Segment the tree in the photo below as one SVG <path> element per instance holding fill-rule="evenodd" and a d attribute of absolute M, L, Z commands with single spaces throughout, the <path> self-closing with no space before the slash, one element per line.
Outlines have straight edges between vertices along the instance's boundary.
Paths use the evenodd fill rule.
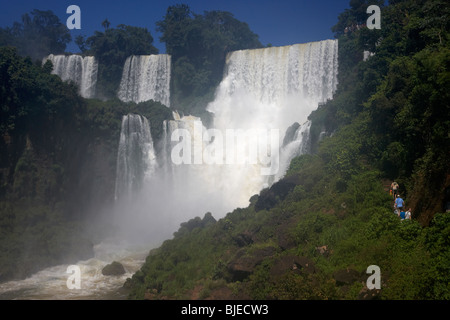
<path fill-rule="evenodd" d="M 81 35 L 78 35 L 75 39 L 75 44 L 78 46 L 82 53 L 83 52 L 87 51 L 87 46 L 85 36 Z"/>
<path fill-rule="evenodd" d="M 383 8 L 384 0 L 371 1 L 365 0 L 350 0 L 349 4 L 351 9 L 347 9 L 338 16 L 338 23 L 332 27 L 332 31 L 338 36 L 343 34 L 347 31 L 352 30 L 356 27 L 365 24 L 369 16 L 366 11 L 369 5 L 377 5 Z"/>
<path fill-rule="evenodd" d="M 222 11 L 206 11 L 202 15 L 193 13 L 187 4 L 177 4 L 168 8 L 163 20 L 156 22 L 157 30 L 162 33 L 160 40 L 166 44 L 166 52 L 172 56 L 172 77 L 173 81 L 172 92 L 172 103 L 177 107 L 192 112 L 191 108 L 186 105 L 190 104 L 200 109 L 198 101 L 201 100 L 203 105 L 207 99 L 200 98 L 210 95 L 222 78 L 226 55 L 228 52 L 242 49 L 263 48 L 256 34 L 252 32 L 247 24 L 234 18 L 233 13 Z"/>
<path fill-rule="evenodd" d="M 106 19 L 102 22 L 102 26 L 106 29 L 104 30 L 108 30 L 110 26 L 110 21 L 109 23 L 108 19 Z"/>
<path fill-rule="evenodd" d="M 136 55 L 155 54 L 159 52 L 153 45 L 153 38 L 148 30 L 145 28 L 129 26 L 121 24 L 116 28 L 106 28 L 105 32 L 96 31 L 93 36 L 89 37 L 86 41 L 86 49 L 84 53 L 94 55 L 102 61 L 106 63 L 123 63 L 127 57 L 131 55 Z M 101 25 L 109 26 L 106 19 Z"/>
<path fill-rule="evenodd" d="M 178 4 L 173 6 L 169 6 L 163 20 L 156 22 L 156 31 L 163 33 L 159 41 L 166 43 L 166 52 L 171 55 L 172 55 L 175 60 L 184 55 L 186 47 L 186 36 L 190 31 L 190 25 L 192 21 L 192 13 L 188 5 L 184 4 Z"/>
<path fill-rule="evenodd" d="M 11 28 L 3 29 L 0 33 L 0 44 L 5 45 L 11 45 L 17 47 L 19 54 L 26 56 L 30 56 L 33 60 L 42 59 L 50 53 L 57 54 L 63 54 L 67 45 L 71 40 L 71 36 L 69 31 L 65 25 L 61 23 L 58 17 L 51 11 L 43 11 L 35 9 L 31 13 L 23 14 L 21 23 L 15 22 Z"/>
<path fill-rule="evenodd" d="M 144 55 L 157 54 L 158 50 L 153 44 L 153 38 L 150 32 L 145 28 L 130 26 L 121 24 L 114 28 L 109 28 L 109 23 L 106 19 L 102 24 L 107 29 L 103 32 L 97 31 L 85 41 L 81 38 L 77 38 L 77 43 L 84 54 L 95 56 L 99 62 L 99 71 L 97 87 L 97 93 L 106 98 L 111 98 L 115 96 L 121 77 L 124 63 L 129 56 L 134 55 Z"/>
<path fill-rule="evenodd" d="M 444 43 L 448 43 L 449 38 L 450 22 L 449 17 L 450 13 L 450 9 L 447 3 L 443 1 L 439 0 L 432 0 L 434 1 L 429 1 L 424 4 L 424 17 L 422 25 L 425 29 L 422 33 L 422 35 L 427 37 L 432 41 L 439 42 L 440 45 L 443 45 Z"/>

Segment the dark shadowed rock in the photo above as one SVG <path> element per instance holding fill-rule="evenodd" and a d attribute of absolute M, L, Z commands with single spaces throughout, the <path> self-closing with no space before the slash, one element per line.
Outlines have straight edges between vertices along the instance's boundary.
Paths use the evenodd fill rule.
<path fill-rule="evenodd" d="M 239 250 L 236 255 L 227 266 L 228 270 L 231 275 L 231 281 L 242 281 L 254 272 L 255 267 L 261 263 L 265 258 L 273 256 L 276 252 L 276 248 L 272 247 L 268 247 L 264 248 L 258 249 L 248 254 L 245 249 Z"/>
<path fill-rule="evenodd" d="M 316 268 L 314 262 L 307 258 L 302 256 L 298 257 L 294 261 L 297 267 L 298 268 L 307 273 L 309 273 L 311 274 L 316 272 Z"/>
<path fill-rule="evenodd" d="M 287 272 L 291 272 L 299 274 L 304 273 L 312 274 L 316 272 L 316 268 L 314 262 L 307 258 L 302 256 L 290 255 L 281 257 L 278 261 L 277 260 L 274 264 L 271 269 L 270 274 L 275 277 L 284 275 Z"/>
<path fill-rule="evenodd" d="M 282 147 L 286 147 L 285 146 L 293 141 L 294 141 L 296 133 L 300 125 L 298 122 L 296 122 L 290 126 L 286 131 L 283 141 L 283 143 Z"/>
<path fill-rule="evenodd" d="M 358 299 L 361 300 L 377 300 L 381 299 L 381 289 L 368 289 L 367 286 L 364 286 L 360 291 L 358 295 Z"/>
<path fill-rule="evenodd" d="M 334 273 L 333 276 L 336 281 L 337 286 L 349 285 L 357 281 L 358 281 L 362 280 L 361 275 L 359 272 L 353 269 L 342 269 L 344 270 L 339 270 Z"/>
<path fill-rule="evenodd" d="M 296 224 L 289 220 L 284 222 L 283 222 L 281 226 L 277 229 L 276 233 L 276 237 L 278 241 L 278 246 L 283 250 L 287 250 L 293 248 L 297 245 L 297 243 L 295 239 L 291 234 L 290 232 L 290 228 L 294 225 Z"/>
<path fill-rule="evenodd" d="M 116 261 L 115 261 L 110 264 L 105 266 L 102 270 L 102 274 L 106 276 L 116 276 L 125 274 L 126 271 L 125 270 L 122 264 Z"/>
<path fill-rule="evenodd" d="M 298 175 L 292 175 L 282 179 L 275 183 L 269 188 L 262 190 L 259 197 L 255 204 L 255 210 L 258 211 L 271 208 L 275 206 L 278 202 L 282 200 L 300 183 Z"/>
<path fill-rule="evenodd" d="M 239 247 L 243 247 L 249 245 L 253 243 L 253 234 L 249 231 L 244 231 L 244 232 L 239 234 L 234 237 L 233 238 L 233 239 Z"/>

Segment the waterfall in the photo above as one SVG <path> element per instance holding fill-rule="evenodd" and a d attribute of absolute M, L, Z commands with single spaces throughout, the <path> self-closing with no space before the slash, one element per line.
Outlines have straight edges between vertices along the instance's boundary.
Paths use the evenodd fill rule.
<path fill-rule="evenodd" d="M 151 135 L 149 122 L 144 116 L 134 114 L 123 115 L 120 137 L 117 160 L 116 186 L 115 195 L 115 199 L 123 198 L 127 198 L 140 191 L 144 183 L 150 179 L 156 170 L 156 157 L 153 142 Z"/>
<path fill-rule="evenodd" d="M 303 125 L 300 125 L 296 131 L 292 140 L 288 141 L 284 144 L 280 150 L 280 165 L 279 170 L 275 176 L 275 180 L 281 179 L 289 168 L 290 163 L 293 158 L 300 155 L 309 153 L 310 149 L 310 133 L 311 121 L 307 120 Z"/>
<path fill-rule="evenodd" d="M 232 52 L 227 56 L 226 73 L 216 100 L 232 97 L 244 92 L 263 104 L 276 104 L 281 108 L 286 108 L 287 100 L 292 97 L 298 97 L 310 100 L 315 105 L 310 107 L 317 107 L 317 103 L 323 102 L 331 98 L 337 86 L 337 55 L 338 43 L 336 39 L 279 47 L 249 50 L 243 50 Z M 214 104 L 210 109 L 214 110 Z"/>
<path fill-rule="evenodd" d="M 233 126 L 237 127 L 256 126 L 266 127 L 270 125 L 284 131 L 295 121 L 301 123 L 305 122 L 309 114 L 317 108 L 318 104 L 332 98 L 337 86 L 337 70 L 338 66 L 337 55 L 338 44 L 337 40 L 327 40 L 323 41 L 280 47 L 275 47 L 251 50 L 243 50 L 230 53 L 227 58 L 226 71 L 224 78 L 217 91 L 215 101 L 209 105 L 208 110 L 215 114 L 216 125 Z"/>
<path fill-rule="evenodd" d="M 67 56 L 63 55 L 55 55 L 51 54 L 46 58 L 44 58 L 43 63 L 49 60 L 52 62 L 54 67 L 52 73 L 57 75 L 64 81 L 69 81 L 75 83 L 79 88 L 80 95 L 85 98 L 95 98 L 97 80 L 98 64 L 95 58 L 91 56 L 83 57 L 79 55 L 71 55 Z"/>
<path fill-rule="evenodd" d="M 284 175 L 292 158 L 308 151 L 310 123 L 308 117 L 312 111 L 316 110 L 319 104 L 331 99 L 337 87 L 338 55 L 338 40 L 325 40 L 323 41 L 279 47 L 273 47 L 261 49 L 234 51 L 228 54 L 224 77 L 216 92 L 215 100 L 208 105 L 208 111 L 214 113 L 214 127 L 223 132 L 230 129 L 254 129 L 264 133 L 273 130 L 279 130 L 280 146 L 278 157 L 271 160 L 278 161 L 272 176 L 262 176 L 260 170 L 264 164 L 249 165 L 245 168 L 239 167 L 231 171 L 229 167 L 218 168 L 215 174 L 220 182 L 221 192 L 224 196 L 235 201 L 235 206 L 247 205 L 249 198 Z M 292 141 L 287 146 L 282 146 L 284 134 L 294 122 L 302 124 L 297 130 Z M 263 145 L 272 143 L 267 136 L 258 136 Z M 246 148 L 251 148 L 253 142 L 249 139 Z"/>
<path fill-rule="evenodd" d="M 124 222 L 137 221 L 134 229 L 144 227 L 144 234 L 170 236 L 179 224 L 209 211 L 218 219 L 234 209 L 247 206 L 251 197 L 283 177 L 292 159 L 310 150 L 310 122 L 307 117 L 322 103 L 332 98 L 337 86 L 338 43 L 336 39 L 305 44 L 231 52 L 227 57 L 223 79 L 216 91 L 215 98 L 206 108 L 214 115 L 212 127 L 206 127 L 199 118 L 174 112 L 173 119 L 164 121 L 157 159 L 147 166 L 133 165 L 130 154 L 139 155 L 138 159 L 142 159 L 142 153 L 137 146 L 149 140 L 145 134 L 133 141 L 131 132 L 140 132 L 145 120 L 137 115 L 124 117 L 120 142 L 117 173 L 117 190 L 134 191 L 141 182 L 138 177 L 152 172 L 148 183 L 143 183 L 140 200 L 125 209 L 129 212 L 132 208 L 138 212 L 131 218 L 129 213 L 123 218 Z M 122 92 L 133 93 L 135 101 L 143 93 L 140 89 L 149 73 L 142 73 L 145 58 L 131 57 L 127 62 L 124 72 L 125 77 L 121 87 Z M 141 129 L 133 131 L 129 127 L 137 127 Z"/>
<path fill-rule="evenodd" d="M 332 98 L 337 85 L 337 39 L 304 44 L 231 52 L 227 57 L 225 72 L 214 99 L 207 107 L 214 115 L 214 128 L 206 128 L 198 117 L 174 115 L 173 120 L 164 121 L 161 153 L 156 155 L 148 119 L 141 115 L 131 114 L 123 115 L 117 157 L 115 196 L 117 206 L 113 210 L 115 222 L 127 235 L 131 234 L 141 241 L 149 236 L 152 247 L 169 238 L 180 224 L 196 216 L 202 216 L 209 211 L 218 219 L 235 208 L 247 206 L 251 197 L 284 175 L 293 157 L 308 152 L 310 145 L 310 122 L 307 117 L 321 103 Z M 130 263 L 130 256 L 121 252 L 120 248 L 106 242 L 95 247 L 96 258 L 76 263 L 82 268 L 83 278 L 82 290 L 69 291 L 65 282 L 68 277 L 66 265 L 46 269 L 23 281 L 13 281 L 0 285 L 0 298 L 23 297 L 31 299 L 41 298 L 89 298 L 104 297 L 138 269 L 148 254 L 148 248 L 139 253 L 138 263 Z M 153 99 L 169 106 L 170 58 L 162 56 L 135 56 L 127 59 L 119 93 L 120 100 L 138 102 Z M 97 65 L 93 57 L 51 56 L 49 58 L 55 67 L 53 72 L 66 81 L 72 81 L 79 85 L 83 97 L 92 97 L 95 92 Z M 112 260 L 121 260 L 129 272 L 122 277 L 106 279 L 101 273 L 101 268 Z M 184 160 L 179 164 L 174 162 Z"/>
<path fill-rule="evenodd" d="M 170 83 L 171 61 L 170 55 L 164 54 L 156 55 L 134 56 L 128 57 L 124 65 L 122 77 L 118 94 L 119 99 L 126 102 L 132 101 L 137 103 L 145 101 L 152 100 L 160 102 L 168 107 L 170 106 Z"/>

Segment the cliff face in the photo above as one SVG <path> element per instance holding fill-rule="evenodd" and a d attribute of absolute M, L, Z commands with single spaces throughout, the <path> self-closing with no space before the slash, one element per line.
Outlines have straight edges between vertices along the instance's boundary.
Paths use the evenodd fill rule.
<path fill-rule="evenodd" d="M 99 241 L 111 231 L 111 209 L 114 203 L 117 155 L 122 115 L 130 113 L 151 114 L 153 135 L 158 138 L 161 134 L 163 121 L 171 116 L 170 109 L 154 101 L 138 104 L 128 104 L 118 101 L 78 100 L 73 97 L 66 102 L 62 101 L 56 106 L 62 109 L 64 103 L 73 104 L 75 110 L 54 115 L 37 114 L 33 120 L 16 121 L 13 129 L 3 133 L 0 139 L 0 231 L 0 281 L 16 278 L 22 278 L 49 266 L 65 263 L 73 263 L 93 256 L 92 246 L 94 241 Z"/>
<path fill-rule="evenodd" d="M 449 214 L 436 212 L 428 227 L 422 227 L 417 219 L 403 221 L 392 211 L 392 198 L 384 187 L 381 173 L 366 164 L 344 182 L 340 177 L 331 175 L 322 151 L 317 155 L 304 155 L 290 170 L 287 176 L 271 187 L 252 197 L 248 207 L 234 210 L 218 221 L 196 218 L 182 224 L 172 239 L 166 241 L 158 248 L 151 251 L 142 268 L 127 281 L 126 287 L 130 289 L 130 297 L 136 299 L 273 299 L 277 300 L 310 299 L 446 299 L 449 289 L 441 285 L 440 279 L 445 276 L 448 260 L 447 240 Z M 380 288 L 372 289 L 368 287 L 368 266 L 377 265 L 381 269 Z M 337 134 L 327 142 L 331 145 L 341 144 L 342 134 Z"/>
<path fill-rule="evenodd" d="M 73 124 L 59 120 L 35 124 L 30 129 L 3 135 L 0 141 L 1 156 L 0 167 L 0 208 L 2 228 L 2 256 L 0 260 L 2 272 L 0 280 L 6 280 L 12 278 L 22 278 L 45 267 L 62 263 L 72 263 L 92 256 L 92 244 L 82 227 L 88 219 L 95 219 L 95 215 L 113 199 L 114 189 L 115 167 L 114 157 L 116 152 L 113 146 L 96 136 L 86 123 Z"/>
<path fill-rule="evenodd" d="M 450 42 L 446 24 L 437 25 L 429 21 L 446 21 L 441 1 L 412 1 L 407 0 L 388 4 L 383 9 L 383 29 L 374 31 L 364 28 L 348 31 L 349 26 L 366 8 L 355 6 L 338 17 L 339 22 L 334 28 L 339 40 L 339 73 L 336 95 L 311 114 L 311 135 L 314 141 L 320 140 L 323 131 L 331 135 L 312 147 L 315 154 L 292 159 L 286 178 L 250 199 L 251 206 L 234 210 L 211 226 L 195 228 L 187 233 L 183 228 L 150 255 L 143 267 L 128 283 L 132 289 L 131 297 L 159 299 L 192 297 L 192 292 L 203 298 L 214 297 L 217 291 L 234 293 L 226 297 L 265 299 L 352 299 L 368 297 L 390 299 L 449 299 L 449 289 L 439 280 L 448 278 L 448 237 L 449 169 L 448 163 L 449 127 L 448 119 Z M 383 181 L 398 181 L 407 208 L 412 207 L 412 221 L 403 221 L 393 214 L 393 202 L 388 190 L 383 190 Z M 365 285 L 367 267 L 373 264 L 382 268 L 381 292 L 370 291 Z M 369 48 L 375 55 L 363 60 L 363 52 Z"/>
<path fill-rule="evenodd" d="M 414 180 L 414 186 L 412 194 L 406 206 L 413 208 L 417 212 L 422 213 L 417 217 L 422 226 L 428 226 L 437 212 L 445 212 L 450 210 L 449 201 L 450 203 L 450 173 L 442 167 L 439 172 L 429 173 L 433 178 L 424 174 L 417 175 Z"/>

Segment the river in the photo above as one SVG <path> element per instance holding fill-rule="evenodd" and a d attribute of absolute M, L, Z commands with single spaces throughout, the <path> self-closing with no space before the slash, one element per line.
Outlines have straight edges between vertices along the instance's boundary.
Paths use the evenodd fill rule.
<path fill-rule="evenodd" d="M 94 257 L 90 259 L 78 262 L 74 265 L 79 267 L 80 275 L 79 288 L 69 289 L 68 282 L 73 283 L 71 280 L 75 274 L 68 271 L 69 265 L 59 265 L 45 269 L 23 280 L 11 281 L 0 284 L 0 300 L 123 300 L 127 298 L 127 292 L 122 288 L 125 281 L 141 268 L 151 248 L 150 246 L 132 245 L 121 242 L 106 241 L 94 246 Z M 103 267 L 114 261 L 118 261 L 123 265 L 126 273 L 120 276 L 103 276 L 102 271 Z"/>

